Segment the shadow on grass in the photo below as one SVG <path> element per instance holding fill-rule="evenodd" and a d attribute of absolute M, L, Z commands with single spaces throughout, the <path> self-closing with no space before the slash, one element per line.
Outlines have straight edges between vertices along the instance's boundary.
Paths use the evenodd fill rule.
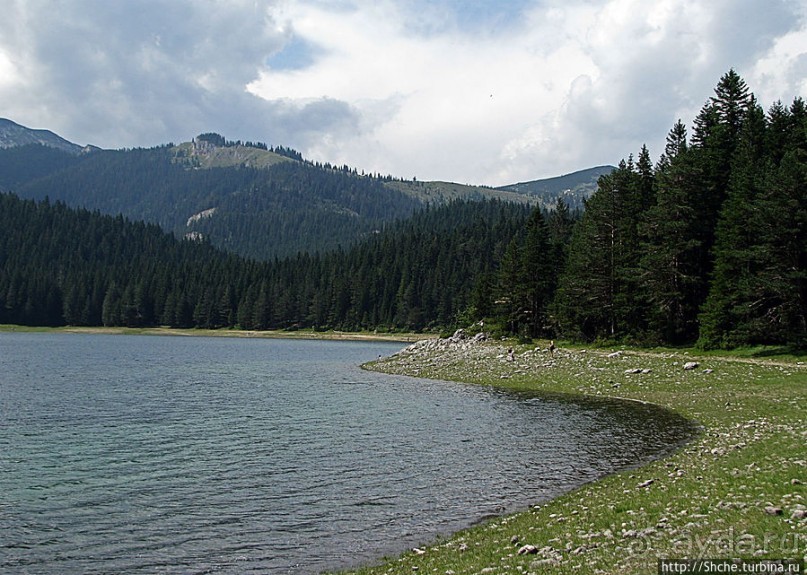
<path fill-rule="evenodd" d="M 771 358 L 787 360 L 788 359 L 802 360 L 807 359 L 807 349 L 791 345 L 767 346 L 760 345 L 760 346 L 747 347 L 730 350 L 715 351 L 714 353 L 729 357 L 756 358 L 760 359 L 767 358 Z"/>

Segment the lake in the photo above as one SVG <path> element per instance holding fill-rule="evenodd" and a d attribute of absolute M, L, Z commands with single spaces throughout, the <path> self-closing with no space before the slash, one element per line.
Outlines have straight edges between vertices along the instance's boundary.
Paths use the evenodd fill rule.
<path fill-rule="evenodd" d="M 300 340 L 40 333 L 0 333 L 0 572 L 43 574 L 311 573 L 360 565 L 429 541 L 487 517 L 536 504 L 610 472 L 647 461 L 678 446 L 692 431 L 688 422 L 661 410 L 635 403 L 526 397 L 477 386 L 383 375 L 361 370 L 359 364 L 400 350 L 404 344 Z"/>

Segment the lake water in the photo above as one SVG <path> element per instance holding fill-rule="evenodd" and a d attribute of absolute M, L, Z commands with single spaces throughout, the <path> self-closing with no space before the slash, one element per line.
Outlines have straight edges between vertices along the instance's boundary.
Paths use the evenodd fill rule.
<path fill-rule="evenodd" d="M 389 376 L 360 370 L 359 364 L 399 350 L 404 344 L 285 340 L 17 333 L 0 333 L 0 572 L 42 574 L 312 573 L 370 562 L 472 524 L 481 518 L 537 503 L 614 470 L 642 462 L 677 445 L 691 430 L 686 422 L 663 411 L 637 404 L 536 399 L 468 385 Z"/>

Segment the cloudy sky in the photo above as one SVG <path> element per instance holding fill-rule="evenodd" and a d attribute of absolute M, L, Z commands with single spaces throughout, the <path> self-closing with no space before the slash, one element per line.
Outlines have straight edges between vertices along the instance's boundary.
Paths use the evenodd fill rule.
<path fill-rule="evenodd" d="M 679 117 L 689 126 L 722 75 L 732 67 L 745 79 L 765 109 L 777 99 L 789 104 L 797 96 L 807 97 L 807 0 L 0 0 L 0 115 L 32 128 L 48 128 L 76 143 L 121 148 L 187 141 L 201 132 L 217 131 L 229 139 L 253 140 L 293 147 L 309 158 L 399 177 L 498 185 L 558 175 L 593 166 L 617 162 L 647 144 L 656 159 L 669 129 Z"/>

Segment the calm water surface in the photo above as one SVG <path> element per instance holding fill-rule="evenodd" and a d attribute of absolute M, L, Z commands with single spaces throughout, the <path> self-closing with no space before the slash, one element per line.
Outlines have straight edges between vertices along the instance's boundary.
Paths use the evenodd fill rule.
<path fill-rule="evenodd" d="M 357 365 L 401 349 L 402 344 L 248 339 L 1 333 L 0 338 L 0 572 L 42 574 L 312 573 L 369 562 L 466 526 L 483 517 L 539 502 L 604 474 L 646 460 L 675 446 L 692 431 L 685 421 L 650 407 L 618 403 L 582 403 L 524 397 L 466 385 L 395 377 L 362 371 Z"/>

